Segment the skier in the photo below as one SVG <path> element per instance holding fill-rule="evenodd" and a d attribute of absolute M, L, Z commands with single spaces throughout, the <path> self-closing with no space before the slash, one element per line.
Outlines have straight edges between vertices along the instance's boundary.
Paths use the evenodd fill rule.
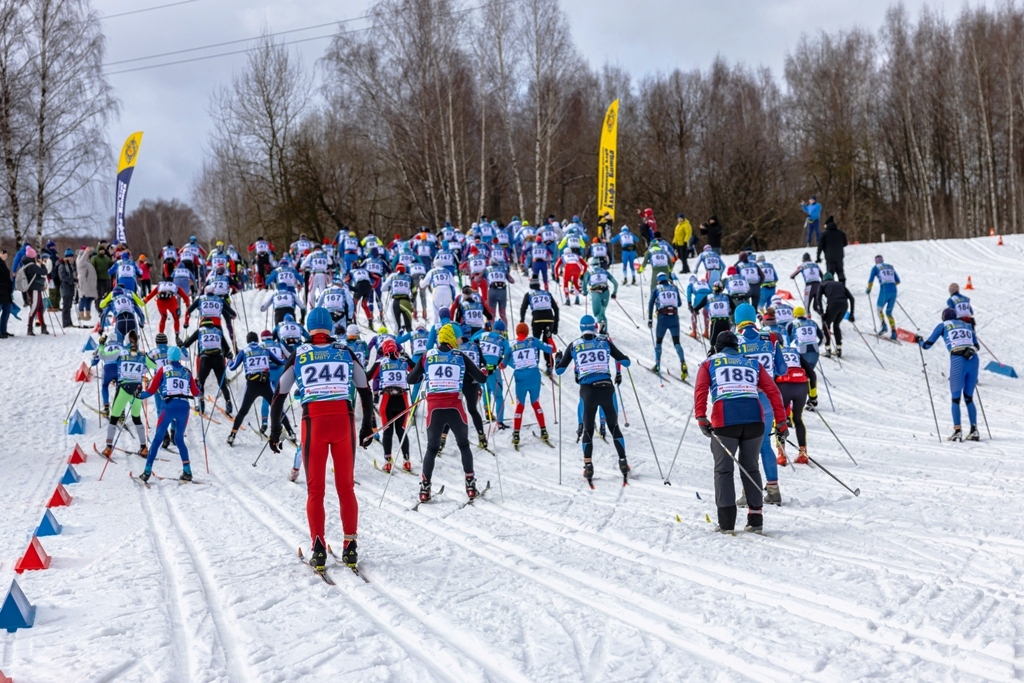
<path fill-rule="evenodd" d="M 694 273 L 697 274 L 702 265 L 705 270 L 704 280 L 711 285 L 720 280 L 722 275 L 722 264 L 720 255 L 715 252 L 710 244 L 704 246 L 703 250 L 694 267 Z"/>
<path fill-rule="evenodd" d="M 738 352 L 747 358 L 756 360 L 774 382 L 777 369 L 781 370 L 785 361 L 779 345 L 767 338 L 761 336 L 756 327 L 756 311 L 751 304 L 743 304 L 736 309 L 734 317 L 738 339 Z M 782 501 L 778 481 L 778 465 L 771 441 L 773 423 L 769 396 L 762 390 L 758 390 L 758 396 L 764 418 L 764 432 L 760 452 L 765 478 L 766 494 L 763 501 L 770 504 L 782 505 Z M 743 507 L 746 503 L 745 498 L 736 504 Z"/>
<path fill-rule="evenodd" d="M 747 281 L 749 290 L 749 301 L 751 305 L 757 307 L 761 298 L 760 292 L 762 283 L 764 279 L 761 269 L 751 253 L 746 251 L 741 251 L 738 257 L 738 261 L 734 266 L 742 277 Z"/>
<path fill-rule="evenodd" d="M 430 288 L 435 322 L 439 322 L 441 311 L 447 312 L 456 295 L 454 267 L 450 268 L 442 264 L 441 253 L 434 258 L 432 269 L 425 274 L 423 281 L 424 285 Z"/>
<path fill-rule="evenodd" d="M 108 313 L 114 316 L 114 327 L 115 335 L 118 341 L 123 341 L 129 332 L 138 329 L 140 324 L 145 325 L 145 317 L 144 312 L 145 302 L 132 291 L 127 291 L 116 285 L 111 292 L 100 303 L 100 326 L 106 325 Z"/>
<path fill-rule="evenodd" d="M 607 333 L 607 319 L 606 312 L 610 299 L 616 298 L 619 286 L 617 280 L 605 269 L 600 258 L 595 256 L 590 258 L 590 267 L 584 275 L 582 282 L 582 290 L 585 297 L 589 294 L 592 313 L 599 324 L 599 330 L 603 333 Z M 614 289 L 609 293 L 609 282 L 613 285 Z"/>
<path fill-rule="evenodd" d="M 795 346 L 787 346 L 782 349 L 786 372 L 775 380 L 781 396 L 784 410 L 789 415 L 796 432 L 799 452 L 794 462 L 798 464 L 808 464 L 807 451 L 806 427 L 803 418 L 803 411 L 808 399 L 808 377 L 804 368 L 804 362 Z M 787 466 L 788 462 L 783 446 L 785 442 L 783 438 L 778 437 L 779 449 L 777 464 L 781 466 Z"/>
<path fill-rule="evenodd" d="M 233 410 L 229 386 L 225 381 L 226 377 L 226 358 L 231 360 L 233 353 L 222 330 L 214 324 L 212 319 L 204 319 L 197 330 L 183 341 L 182 346 L 187 348 L 198 341 L 198 386 L 205 392 L 205 382 L 212 371 L 219 386 L 219 393 L 223 393 L 226 403 L 225 413 L 230 417 Z M 205 404 L 203 395 L 199 397 L 199 412 L 205 414 Z"/>
<path fill-rule="evenodd" d="M 324 498 L 327 457 L 331 456 L 344 536 L 342 561 L 354 569 L 358 559 L 357 547 L 358 505 L 354 490 L 355 399 L 358 392 L 362 410 L 362 420 L 358 435 L 361 445 L 372 439 L 373 397 L 362 365 L 344 345 L 335 342 L 330 334 L 334 324 L 328 310 L 317 307 L 310 311 L 307 320 L 311 337 L 310 343 L 301 345 L 287 361 L 272 405 L 269 446 L 275 453 L 280 452 L 282 419 L 285 403 L 293 385 L 297 387 L 302 410 L 302 460 L 306 475 L 307 496 L 306 512 L 311 542 L 310 565 L 320 573 L 326 570 L 326 554 Z"/>
<path fill-rule="evenodd" d="M 799 351 L 809 382 L 809 396 L 807 405 L 809 410 L 813 410 L 818 406 L 816 374 L 815 368 L 819 359 L 818 345 L 823 340 L 823 333 L 814 321 L 808 318 L 802 305 L 793 309 L 794 320 L 786 325 L 786 337 Z"/>
<path fill-rule="evenodd" d="M 118 366 L 117 362 L 121 354 L 126 352 L 126 348 L 120 340 L 109 340 L 106 335 L 101 334 L 98 341 L 98 347 L 92 358 L 91 365 L 96 366 L 99 362 L 103 363 L 100 383 L 102 406 L 100 412 L 102 419 L 109 416 L 109 385 L 117 380 Z"/>
<path fill-rule="evenodd" d="M 810 254 L 805 252 L 802 257 L 802 261 L 800 265 L 789 277 L 794 280 L 797 274 L 801 274 L 805 284 L 803 289 L 802 302 L 805 308 L 811 305 L 815 298 L 821 282 L 821 271 L 819 266 L 811 260 Z"/>
<path fill-rule="evenodd" d="M 976 328 L 977 326 L 974 317 L 974 312 L 969 298 L 960 293 L 959 285 L 956 283 L 949 284 L 949 292 L 950 296 L 946 304 L 948 308 L 953 308 L 956 312 L 957 318 L 966 322 Z"/>
<path fill-rule="evenodd" d="M 558 333 L 559 311 L 557 303 L 549 292 L 540 290 L 539 280 L 535 277 L 531 277 L 529 286 L 530 288 L 524 296 L 520 309 L 520 321 L 524 323 L 527 309 L 531 311 L 532 336 L 554 349 L 553 335 Z M 551 352 L 545 353 L 546 368 L 545 372 L 550 376 L 553 366 Z"/>
<path fill-rule="evenodd" d="M 355 306 L 350 291 L 344 286 L 340 274 L 334 276 L 332 284 L 320 294 L 315 306 L 326 308 L 330 313 L 334 322 L 333 335 L 344 331 L 350 319 L 354 319 L 355 311 Z"/>
<path fill-rule="evenodd" d="M 606 242 L 601 241 L 599 237 L 594 237 L 591 244 L 588 249 L 590 262 L 592 268 L 595 258 L 602 269 L 607 269 L 610 265 L 610 261 L 608 255 L 608 246 Z"/>
<path fill-rule="evenodd" d="M 490 263 L 485 272 L 485 276 L 488 288 L 486 300 L 487 306 L 494 316 L 500 319 L 507 328 L 508 322 L 507 312 L 508 302 L 508 284 L 516 283 L 507 269 L 507 264 L 496 259 L 496 255 L 492 254 Z"/>
<path fill-rule="evenodd" d="M 452 303 L 449 311 L 452 321 L 458 323 L 464 328 L 469 330 L 468 334 L 471 335 L 483 329 L 486 322 L 494 320 L 491 312 L 482 301 L 480 295 L 468 284 L 463 287 L 461 295 Z"/>
<path fill-rule="evenodd" d="M 411 298 L 413 285 L 412 280 L 406 272 L 405 264 L 398 263 L 394 272 L 388 275 L 381 288 L 381 292 L 390 292 L 392 297 L 391 304 L 398 331 L 412 331 L 412 319 L 413 303 Z"/>
<path fill-rule="evenodd" d="M 164 407 L 160 413 L 148 453 L 144 471 L 138 476 L 144 483 L 151 477 L 153 464 L 166 435 L 170 429 L 173 433 L 173 438 L 182 462 L 183 471 L 180 477 L 181 481 L 192 481 L 188 449 L 185 440 L 185 431 L 189 416 L 189 399 L 200 395 L 200 391 L 190 371 L 181 363 L 182 353 L 180 347 L 170 347 L 167 352 L 167 364 L 157 369 L 147 389 L 138 396 L 139 401 L 159 395 Z"/>
<path fill-rule="evenodd" d="M 763 528 L 761 477 L 757 462 L 764 435 L 764 418 L 758 395 L 760 390 L 768 397 L 778 432 L 783 438 L 789 431 L 779 392 L 769 374 L 755 359 L 745 357 L 738 352 L 739 343 L 735 334 L 727 330 L 715 337 L 715 353 L 702 362 L 697 372 L 694 400 L 694 413 L 702 433 L 712 439 L 711 448 L 715 461 L 715 490 L 718 522 L 716 532 L 734 534 L 737 511 L 733 473 L 736 459 L 746 476 L 741 476 L 741 483 L 748 506 L 746 531 L 761 533 Z M 706 415 L 709 394 L 712 404 L 711 418 Z"/>
<path fill-rule="evenodd" d="M 619 233 L 611 238 L 610 243 L 612 244 L 619 243 L 621 248 L 622 270 L 623 284 L 626 284 L 627 276 L 631 274 L 632 278 L 631 284 L 636 284 L 636 279 L 635 262 L 637 254 L 636 246 L 637 238 L 629 229 L 627 225 L 623 225 Z"/>
<path fill-rule="evenodd" d="M 698 279 L 697 275 L 690 275 L 686 293 L 687 304 L 691 317 L 691 338 L 697 338 L 697 311 L 702 309 L 703 327 L 703 337 L 708 339 L 709 333 L 708 325 L 709 323 L 708 310 L 705 303 L 712 290 L 710 285 L 706 281 Z"/>
<path fill-rule="evenodd" d="M 740 274 L 736 267 L 730 266 L 726 272 L 727 277 L 724 279 L 725 289 L 725 293 L 729 296 L 732 308 L 735 309 L 740 305 L 749 301 L 750 297 L 750 285 L 746 278 Z"/>
<path fill-rule="evenodd" d="M 549 289 L 549 278 L 548 273 L 551 253 L 547 246 L 545 246 L 542 236 L 538 235 L 533 245 L 527 251 L 528 266 L 531 273 L 531 280 L 538 279 L 543 276 L 545 292 Z"/>
<path fill-rule="evenodd" d="M 670 276 L 674 279 L 672 272 L 674 264 L 674 259 L 670 248 L 664 247 L 661 241 L 652 244 L 646 251 L 639 269 L 639 273 L 643 273 L 645 267 L 650 265 L 652 270 L 652 276 L 656 281 L 658 275 L 663 274 Z"/>
<path fill-rule="evenodd" d="M 259 311 L 266 311 L 272 304 L 274 308 L 274 324 L 280 323 L 284 319 L 286 315 L 295 315 L 295 308 L 298 307 L 305 311 L 305 305 L 296 292 L 288 289 L 280 289 L 269 296 L 261 307 Z"/>
<path fill-rule="evenodd" d="M 762 278 L 759 291 L 759 298 L 755 305 L 759 310 L 763 310 L 769 305 L 776 292 L 778 276 L 773 265 L 767 262 L 764 253 L 757 256 L 756 261 L 757 265 L 761 272 Z"/>
<path fill-rule="evenodd" d="M 145 431 L 141 417 L 143 402 L 138 398 L 147 368 L 152 369 L 156 367 L 155 363 L 138 349 L 138 333 L 134 329 L 127 334 L 127 348 L 117 356 L 117 392 L 110 412 L 106 435 L 106 446 L 102 452 L 105 457 L 110 458 L 118 425 L 125 410 L 129 408 L 140 446 L 139 455 L 144 457 L 148 454 Z"/>
<path fill-rule="evenodd" d="M 942 320 L 926 340 L 917 334 L 915 340 L 923 349 L 930 349 L 941 336 L 950 354 L 949 384 L 952 397 L 952 415 L 954 427 L 953 434 L 946 440 L 959 442 L 964 440 L 961 425 L 961 395 L 966 403 L 970 422 L 970 431 L 966 438 L 970 441 L 980 441 L 980 434 L 977 427 L 977 413 L 973 400 L 974 390 L 978 380 L 979 360 L 977 353 L 980 348 L 973 326 L 968 323 L 958 319 L 956 309 L 947 308 L 942 311 Z"/>
<path fill-rule="evenodd" d="M 574 293 L 576 305 L 580 305 L 579 294 L 581 289 L 580 278 L 587 271 L 587 266 L 579 252 L 578 248 L 567 247 L 555 263 L 554 270 L 555 279 L 562 278 L 563 297 L 566 305 L 570 305 L 570 290 Z"/>
<path fill-rule="evenodd" d="M 453 432 L 461 455 L 465 479 L 466 494 L 473 501 L 479 494 L 473 469 L 473 456 L 468 439 L 468 428 L 467 419 L 461 396 L 461 388 L 467 376 L 481 383 L 486 382 L 486 376 L 457 349 L 461 332 L 456 324 L 448 323 L 439 330 L 437 336 L 437 347 L 427 351 L 422 360 L 409 373 L 408 380 L 411 385 L 426 381 L 427 424 L 427 446 L 423 461 L 419 497 L 420 503 L 431 500 L 431 479 L 437 454 L 441 446 L 441 436 L 446 427 Z"/>
<path fill-rule="evenodd" d="M 483 420 L 478 408 L 481 392 L 481 385 L 486 384 L 486 380 L 480 382 L 476 381 L 472 375 L 467 375 L 462 386 L 462 392 L 465 397 L 466 407 L 478 435 L 478 446 L 486 450 L 488 446 L 486 434 L 483 429 Z M 467 328 L 462 327 L 460 330 L 462 334 L 458 348 L 459 352 L 478 368 L 482 368 L 482 354 L 478 342 L 471 340 Z M 441 450 L 443 450 L 448 431 L 447 427 L 442 433 L 441 440 Z"/>
<path fill-rule="evenodd" d="M 582 440 L 584 463 L 584 475 L 592 489 L 594 471 L 592 460 L 595 419 L 599 407 L 604 411 L 609 431 L 613 437 L 619 461 L 619 467 L 625 483 L 629 470 L 624 443 L 624 439 L 619 427 L 614 399 L 615 390 L 610 371 L 610 363 L 613 359 L 628 368 L 631 361 L 608 338 L 597 336 L 595 319 L 588 314 L 580 319 L 581 337 L 570 344 L 567 351 L 558 359 L 555 372 L 560 375 L 564 373 L 570 362 L 574 362 L 580 397 L 584 404 L 584 429 Z"/>
<path fill-rule="evenodd" d="M 494 324 L 492 331 L 489 327 L 473 335 L 472 340 L 478 343 L 482 361 L 482 366 L 487 372 L 487 381 L 485 387 L 485 398 L 487 419 L 497 422 L 496 428 L 500 431 L 508 428 L 504 423 L 504 385 L 503 376 L 498 367 L 510 346 L 505 335 L 506 327 L 503 321 L 497 320 Z"/>
<path fill-rule="evenodd" d="M 677 287 L 669 281 L 669 274 L 660 271 L 657 275 L 657 284 L 651 291 L 648 303 L 648 327 L 652 329 L 654 321 L 654 310 L 657 306 L 657 325 L 655 345 L 655 364 L 652 371 L 660 374 L 660 368 L 662 352 L 662 342 L 666 333 L 671 333 L 673 343 L 681 364 L 680 378 L 684 381 L 688 378 L 688 370 L 680 340 L 680 329 L 678 312 L 682 301 L 682 297 Z"/>
<path fill-rule="evenodd" d="M 281 361 L 261 344 L 257 332 L 249 331 L 246 338 L 247 345 L 232 361 L 228 367 L 228 371 L 233 371 L 244 364 L 246 387 L 240 407 L 234 419 L 231 431 L 226 442 L 233 447 L 237 432 L 257 397 L 269 402 L 272 398 L 273 392 L 271 380 L 271 367 L 284 365 Z"/>
<path fill-rule="evenodd" d="M 536 416 L 542 440 L 548 442 L 549 437 L 546 428 L 543 408 L 540 402 L 541 376 L 539 368 L 540 354 L 553 354 L 553 348 L 534 337 L 528 336 L 530 331 L 525 322 L 516 325 L 516 341 L 507 346 L 503 359 L 503 365 L 513 367 L 513 380 L 515 385 L 516 405 L 514 416 L 512 443 L 515 449 L 519 448 L 522 417 L 528 397 Z"/>
<path fill-rule="evenodd" d="M 413 417 L 407 412 L 409 407 L 409 391 L 408 376 L 411 363 L 394 340 L 386 339 L 379 347 L 380 353 L 366 376 L 371 383 L 376 379 L 380 394 L 379 414 L 383 424 L 387 425 L 383 433 L 381 441 L 385 456 L 384 472 L 390 473 L 393 467 L 392 450 L 395 436 L 399 441 L 403 458 L 402 470 L 411 473 L 411 466 L 408 440 L 405 435 L 409 423 Z M 405 418 L 395 419 L 404 414 Z"/>
<path fill-rule="evenodd" d="M 881 255 L 876 255 L 875 264 L 870 273 L 866 293 L 870 295 L 875 278 L 879 281 L 880 287 L 876 304 L 881 327 L 877 333 L 881 336 L 887 331 L 886 323 L 888 319 L 891 340 L 897 340 L 897 329 L 892 313 L 896 303 L 897 295 L 897 287 L 900 283 L 900 279 L 894 268 L 885 262 Z"/>
<path fill-rule="evenodd" d="M 138 287 L 137 280 L 142 277 L 142 270 L 131 259 L 131 253 L 126 250 L 121 253 L 119 260 L 112 265 L 108 270 L 108 274 L 116 280 L 116 285 L 129 292 L 136 293 Z"/>
<path fill-rule="evenodd" d="M 693 307 L 695 312 L 706 309 L 707 313 L 710 318 L 710 332 L 709 339 L 713 342 L 721 332 L 730 329 L 730 319 L 732 308 L 731 299 L 723 292 L 724 284 L 720 280 L 714 282 L 711 287 L 711 294 L 707 295 L 705 299 Z"/>
<path fill-rule="evenodd" d="M 822 326 L 826 348 L 825 353 L 827 358 L 834 354 L 840 358 L 842 354 L 842 341 L 841 322 L 847 314 L 847 302 L 849 306 L 849 319 L 851 323 L 855 322 L 854 310 L 855 306 L 854 297 L 841 281 L 835 280 L 832 273 L 826 272 L 822 277 L 822 283 L 814 301 L 814 308 L 822 318 Z M 825 307 L 821 306 L 824 298 L 826 303 Z"/>

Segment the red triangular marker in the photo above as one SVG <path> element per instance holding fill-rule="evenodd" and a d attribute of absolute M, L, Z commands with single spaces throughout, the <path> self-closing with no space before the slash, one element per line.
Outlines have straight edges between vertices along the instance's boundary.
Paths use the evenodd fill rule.
<path fill-rule="evenodd" d="M 69 464 L 82 464 L 87 461 L 87 457 L 85 453 L 77 443 L 76 444 L 74 450 L 69 459 Z"/>
<path fill-rule="evenodd" d="M 33 535 L 31 543 L 25 553 L 15 567 L 15 571 L 20 574 L 27 570 L 39 570 L 46 569 L 50 564 L 51 558 L 47 554 L 43 548 L 37 537 Z"/>
<path fill-rule="evenodd" d="M 72 500 L 72 496 L 68 492 L 62 484 L 58 483 L 53 495 L 47 505 L 48 508 L 65 506 L 69 505 Z"/>

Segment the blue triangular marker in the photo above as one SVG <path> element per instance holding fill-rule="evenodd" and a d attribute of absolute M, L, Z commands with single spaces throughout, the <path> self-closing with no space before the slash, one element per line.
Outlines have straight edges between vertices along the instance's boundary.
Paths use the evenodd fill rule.
<path fill-rule="evenodd" d="M 1017 378 L 1018 376 L 1013 366 L 1000 364 L 993 360 L 990 360 L 986 365 L 984 369 L 991 372 L 1013 378 Z"/>
<path fill-rule="evenodd" d="M 62 530 L 62 526 L 55 518 L 50 509 L 47 509 L 42 520 L 39 525 L 36 532 L 37 537 L 60 535 Z"/>
<path fill-rule="evenodd" d="M 84 416 L 76 409 L 68 423 L 68 435 L 79 435 L 85 433 L 86 420 Z"/>
<path fill-rule="evenodd" d="M 15 579 L 13 581 L 0 609 L 0 629 L 4 629 L 11 633 L 20 628 L 29 628 L 33 625 L 36 610 L 35 606 L 31 605 Z"/>
<path fill-rule="evenodd" d="M 87 341 L 82 350 L 82 352 L 87 352 L 95 350 L 99 347 L 97 344 L 91 336 L 90 336 Z"/>
<path fill-rule="evenodd" d="M 61 482 L 65 486 L 79 482 L 81 477 L 80 476 L 71 464 L 69 464 Z"/>

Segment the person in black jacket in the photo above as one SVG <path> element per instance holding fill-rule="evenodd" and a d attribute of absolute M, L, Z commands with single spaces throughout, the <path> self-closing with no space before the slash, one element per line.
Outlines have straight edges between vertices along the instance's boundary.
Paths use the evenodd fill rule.
<path fill-rule="evenodd" d="M 813 302 L 813 307 L 822 317 L 823 322 L 822 327 L 826 344 L 825 357 L 831 357 L 833 351 L 837 357 L 841 357 L 842 345 L 842 335 L 840 325 L 845 316 L 849 306 L 849 319 L 852 324 L 855 320 L 854 315 L 854 298 L 844 284 L 834 279 L 833 273 L 827 272 L 822 275 L 822 282 Z M 824 309 L 821 303 L 825 300 Z M 834 351 L 832 349 L 834 336 Z"/>
<path fill-rule="evenodd" d="M 843 231 L 839 230 L 831 214 L 826 220 L 824 232 L 818 242 L 816 262 L 820 264 L 822 255 L 824 252 L 826 264 L 825 270 L 833 274 L 838 281 L 845 284 L 844 261 L 844 250 L 848 243 L 846 235 Z"/>
<path fill-rule="evenodd" d="M 54 271 L 54 281 L 59 283 L 60 298 L 62 314 L 62 326 L 66 328 L 75 326 L 72 320 L 71 311 L 73 305 L 77 279 L 74 250 L 67 248 L 64 253 L 64 258 L 59 261 Z"/>
<path fill-rule="evenodd" d="M 700 234 L 705 236 L 706 242 L 716 254 L 721 254 L 722 235 L 723 229 L 716 216 L 712 215 L 707 222 L 701 224 L 699 228 Z"/>
<path fill-rule="evenodd" d="M 24 272 L 28 288 L 24 295 L 29 313 L 27 320 L 27 336 L 35 336 L 32 319 L 36 316 L 42 334 L 49 334 L 44 319 L 44 310 L 43 293 L 46 289 L 47 277 L 47 270 L 36 261 L 36 251 L 30 246 L 26 251 L 21 267 Z"/>
<path fill-rule="evenodd" d="M 10 270 L 7 264 L 8 252 L 0 247 L 0 339 L 7 338 L 14 335 L 9 334 L 7 328 L 8 322 L 13 306 L 13 282 Z"/>

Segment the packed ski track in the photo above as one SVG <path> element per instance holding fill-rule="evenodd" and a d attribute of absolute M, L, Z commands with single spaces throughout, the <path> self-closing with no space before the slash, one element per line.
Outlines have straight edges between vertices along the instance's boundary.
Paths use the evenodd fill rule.
<path fill-rule="evenodd" d="M 38 611 L 34 628 L 4 634 L 0 669 L 17 681 L 300 681 L 342 676 L 361 681 L 780 681 L 925 680 L 1008 681 L 1024 677 L 1024 508 L 1017 503 L 1024 474 L 1020 447 L 1021 381 L 983 371 L 979 390 L 992 434 L 978 443 L 949 444 L 948 354 L 940 347 L 924 352 L 942 435 L 936 435 L 917 347 L 873 339 L 874 305 L 863 292 L 876 252 L 900 272 L 899 301 L 926 336 L 939 320 L 950 282 L 972 281 L 979 336 L 1007 365 L 1024 366 L 1017 309 L 1024 237 L 1007 237 L 1000 247 L 994 238 L 850 246 L 846 258 L 847 285 L 856 298 L 858 327 L 884 366 L 883 370 L 850 324 L 844 322 L 843 358 L 820 360 L 836 410 L 821 386 L 819 410 L 859 464 L 855 467 L 818 417 L 806 412 L 810 455 L 862 495 L 856 498 L 816 467 L 779 467 L 783 507 L 765 507 L 765 536 L 714 534 L 713 468 L 708 441 L 691 422 L 669 479 L 663 483 L 693 401 L 693 387 L 643 371 L 655 357 L 645 319 L 649 278 L 619 288 L 617 303 L 609 308 L 610 334 L 634 363 L 621 385 L 632 481 L 623 488 L 612 444 L 595 440 L 595 490 L 587 487 L 575 434 L 578 393 L 569 373 L 562 377 L 560 424 L 554 422 L 558 394 L 545 379 L 542 401 L 554 450 L 524 432 L 520 451 L 512 450 L 511 431 L 495 432 L 490 453 L 475 448 L 476 477 L 493 485 L 485 497 L 466 508 L 456 447 L 451 442 L 438 461 L 432 483 L 447 492 L 414 512 L 419 476 L 386 475 L 372 465 L 383 457 L 379 444 L 357 451 L 360 568 L 368 583 L 331 558 L 327 566 L 336 586 L 327 585 L 297 558 L 298 547 L 308 547 L 303 480 L 288 482 L 293 448 L 253 461 L 265 442 L 247 428 L 229 448 L 226 420 L 207 432 L 210 474 L 205 472 L 199 417 L 192 415 L 187 437 L 199 485 L 179 484 L 177 455 L 158 462 L 149 489 L 129 479 L 144 461 L 120 452 L 109 466 L 90 449 L 104 437 L 92 410 L 85 436 L 67 437 L 62 422 L 78 387 L 72 380 L 88 331 L 4 341 L 0 364 L 0 430 L 4 434 L 0 578 L 6 588 L 77 439 L 89 456 L 70 507 L 55 510 L 64 533 L 41 540 L 53 560 L 49 569 L 16 576 Z M 249 291 L 237 333 L 263 330 L 262 293 Z M 584 305 L 561 307 L 560 340 L 574 340 Z M 765 253 L 782 275 L 800 263 L 801 249 Z M 328 541 L 342 545 L 337 503 L 328 483 Z M 682 337 L 691 376 L 705 355 L 699 340 Z M 508 298 L 516 316 L 526 285 L 519 277 Z M 668 349 L 661 372 L 678 376 L 678 361 Z M 96 405 L 95 380 L 82 391 L 85 403 Z M 898 307 L 894 315 L 902 328 L 916 329 Z M 415 473 L 420 467 L 415 433 L 410 436 Z M 641 406 L 658 456 L 655 460 L 641 414 Z M 138 448 L 130 431 L 119 446 Z M 148 315 L 150 341 L 158 317 Z"/>

